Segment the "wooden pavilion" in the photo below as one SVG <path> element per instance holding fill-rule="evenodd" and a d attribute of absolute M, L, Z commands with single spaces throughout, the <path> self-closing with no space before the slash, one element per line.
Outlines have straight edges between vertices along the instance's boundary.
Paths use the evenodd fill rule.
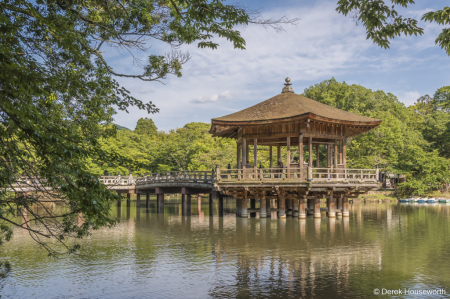
<path fill-rule="evenodd" d="M 229 115 L 212 119 L 210 133 L 214 136 L 236 139 L 236 169 L 217 170 L 217 180 L 216 189 L 239 200 L 238 213 L 243 217 L 248 217 L 247 198 L 251 199 L 251 209 L 254 208 L 254 199 L 260 199 L 260 218 L 267 215 L 265 199 L 278 198 L 278 206 L 271 209 L 278 211 L 278 216 L 284 218 L 287 212 L 288 216 L 298 214 L 301 219 L 305 216 L 305 208 L 301 204 L 302 200 L 315 198 L 327 195 L 329 216 L 334 215 L 333 191 L 344 203 L 348 198 L 377 187 L 378 177 L 378 169 L 348 169 L 346 161 L 346 144 L 347 138 L 369 132 L 381 124 L 381 120 L 355 114 L 327 105 L 294 93 L 288 77 L 282 93 L 253 106 Z M 269 146 L 270 168 L 258 168 L 258 146 Z M 308 208 L 313 210 L 316 217 L 320 215 L 320 200 L 318 211 L 316 199 L 314 208 L 308 203 Z M 253 165 L 248 164 L 249 146 L 253 144 Z M 326 153 L 326 163 L 318 161 L 321 147 Z M 277 159 L 275 164 L 272 157 L 273 147 L 277 150 Z M 291 157 L 292 149 L 297 149 L 299 156 Z M 348 213 L 342 206 L 339 212 L 348 217 Z M 284 161 L 281 161 L 282 151 L 286 153 Z M 314 149 L 316 153 L 315 166 L 313 159 Z"/>

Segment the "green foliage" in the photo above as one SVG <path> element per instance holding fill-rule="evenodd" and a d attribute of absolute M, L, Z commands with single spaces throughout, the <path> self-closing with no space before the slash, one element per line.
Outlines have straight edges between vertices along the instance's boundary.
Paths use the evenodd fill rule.
<path fill-rule="evenodd" d="M 116 73 L 103 56 L 104 51 L 111 48 L 120 48 L 130 52 L 143 51 L 150 47 L 149 40 L 162 42 L 176 50 L 181 44 L 197 42 L 199 47 L 217 48 L 218 44 L 211 41 L 214 36 L 224 37 L 237 48 L 245 49 L 245 41 L 234 27 L 251 23 L 271 26 L 292 21 L 283 18 L 276 21 L 263 21 L 242 7 L 217 1 L 199 0 L 146 0 L 112 1 L 7 0 L 0 3 L 1 34 L 0 39 L 0 58 L 2 69 L 0 73 L 0 200 L 1 240 L 9 240 L 11 231 L 3 223 L 28 230 L 34 239 L 51 253 L 74 252 L 78 247 L 76 242 L 69 244 L 66 240 L 70 237 L 74 239 L 87 235 L 90 229 L 115 224 L 108 216 L 109 208 L 119 197 L 100 183 L 97 177 L 101 172 L 146 168 L 150 162 L 146 149 L 156 146 L 149 141 L 141 142 L 149 134 L 154 134 L 156 129 L 145 119 L 138 127 L 138 134 L 125 130 L 118 131 L 112 122 L 116 109 L 126 111 L 132 105 L 151 113 L 159 112 L 152 102 L 145 103 L 135 98 L 115 80 L 114 76 L 137 78 L 146 81 L 159 81 L 171 74 L 181 76 L 182 65 L 189 60 L 189 55 L 176 51 L 164 55 L 152 54 L 142 66 L 142 73 L 136 75 Z M 40 193 L 11 197 L 7 190 L 17 190 L 16 184 L 20 176 L 38 177 L 43 184 L 37 188 Z M 72 209 L 54 213 L 50 209 L 46 215 L 36 214 L 35 207 L 43 204 L 37 200 L 42 194 L 62 201 Z M 13 220 L 19 207 L 32 219 L 23 225 Z M 83 224 L 76 225 L 71 217 L 82 212 Z M 141 151 L 123 150 L 130 144 Z"/>
<path fill-rule="evenodd" d="M 423 28 L 419 27 L 416 19 L 410 18 L 405 18 L 397 13 L 396 6 L 407 8 L 413 4 L 415 4 L 415 0 L 393 0 L 389 1 L 383 0 L 338 0 L 336 11 L 344 15 L 353 14 L 353 18 L 358 22 L 362 23 L 366 29 L 367 38 L 372 40 L 381 47 L 385 48 L 389 48 L 390 41 L 389 40 L 402 35 L 422 35 L 424 32 Z M 436 23 L 442 25 L 446 25 L 450 24 L 450 7 L 445 7 L 441 10 L 427 12 L 422 16 L 422 20 Z M 438 44 L 450 55 L 450 29 L 444 28 L 435 41 Z"/>
<path fill-rule="evenodd" d="M 139 134 L 149 136 L 149 137 L 154 136 L 157 134 L 157 128 L 152 119 L 148 119 L 147 116 L 144 120 L 144 118 L 140 118 L 137 123 L 135 130 L 136 133 Z"/>

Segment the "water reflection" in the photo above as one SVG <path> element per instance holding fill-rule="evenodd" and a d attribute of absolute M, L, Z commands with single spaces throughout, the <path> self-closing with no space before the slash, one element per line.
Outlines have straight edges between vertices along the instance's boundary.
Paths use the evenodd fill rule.
<path fill-rule="evenodd" d="M 150 208 L 123 205 L 113 208 L 110 215 L 122 219 L 116 227 L 92 232 L 92 236 L 82 241 L 81 255 L 59 260 L 49 259 L 24 233 L 17 229 L 13 240 L 0 248 L 1 259 L 11 261 L 13 273 L 5 279 L 1 296 L 22 298 L 41 297 L 114 298 L 137 297 L 165 298 L 169 297 L 198 298 L 210 297 L 225 298 L 263 297 L 267 298 L 310 297 L 350 298 L 371 296 L 375 288 L 397 289 L 402 288 L 448 288 L 450 279 L 450 241 L 448 237 L 450 206 L 442 205 L 427 206 L 390 204 L 354 204 L 349 207 L 351 217 L 297 219 L 239 218 L 234 217 L 234 200 L 225 203 L 225 217 L 209 217 L 207 198 L 193 199 L 191 207 L 192 216 L 182 216 L 181 198 L 170 198 L 164 206 L 165 214 L 156 214 L 156 204 L 150 203 Z M 62 287 L 51 288 L 56 284 Z"/>

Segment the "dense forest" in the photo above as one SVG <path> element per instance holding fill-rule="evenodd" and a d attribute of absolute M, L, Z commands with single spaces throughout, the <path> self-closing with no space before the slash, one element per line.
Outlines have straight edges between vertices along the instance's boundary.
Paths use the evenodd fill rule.
<path fill-rule="evenodd" d="M 304 90 L 303 95 L 307 97 L 334 107 L 355 113 L 384 120 L 376 130 L 347 140 L 347 162 L 349 168 L 373 168 L 378 164 L 380 169 L 396 174 L 406 175 L 407 181 L 399 185 L 398 190 L 402 195 L 413 194 L 424 194 L 431 191 L 441 189 L 450 183 L 450 91 L 450 85 L 437 90 L 433 96 L 426 95 L 419 98 L 414 105 L 407 107 L 397 99 L 395 95 L 381 91 L 373 91 L 357 84 L 349 85 L 344 82 L 337 82 L 334 78 L 314 85 Z M 208 133 L 211 124 L 195 122 L 189 123 L 183 127 L 166 132 L 159 131 L 151 119 L 146 118 L 139 120 L 134 131 L 121 127 L 115 137 L 101 140 L 102 147 L 106 151 L 118 153 L 133 162 L 113 166 L 99 160 L 91 160 L 91 169 L 99 175 L 107 173 L 128 175 L 131 168 L 137 176 L 149 172 L 157 172 L 175 170 L 210 170 L 217 164 L 221 167 L 235 167 L 235 140 L 215 138 Z M 269 164 L 269 152 L 267 148 L 260 147 L 258 164 L 267 168 Z M 249 154 L 251 164 L 253 155 Z"/>

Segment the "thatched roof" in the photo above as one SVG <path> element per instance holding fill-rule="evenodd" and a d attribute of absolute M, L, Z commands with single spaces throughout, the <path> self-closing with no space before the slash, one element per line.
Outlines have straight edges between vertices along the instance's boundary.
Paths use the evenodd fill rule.
<path fill-rule="evenodd" d="M 212 123 L 239 123 L 254 122 L 283 119 L 296 117 L 304 115 L 311 115 L 340 123 L 344 123 L 348 124 L 355 123 L 368 125 L 381 123 L 381 120 L 376 119 L 352 113 L 336 108 L 327 105 L 291 92 L 284 92 L 267 100 L 246 109 L 221 117 L 212 119 Z"/>

